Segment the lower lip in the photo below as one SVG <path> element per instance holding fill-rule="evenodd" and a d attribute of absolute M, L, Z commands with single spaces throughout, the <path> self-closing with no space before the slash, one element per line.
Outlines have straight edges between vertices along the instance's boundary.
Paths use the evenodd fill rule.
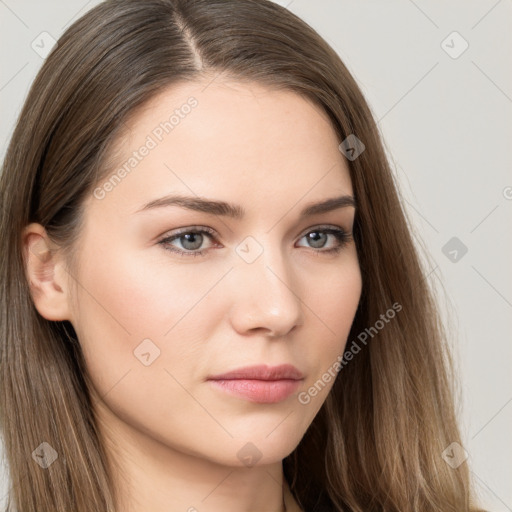
<path fill-rule="evenodd" d="M 284 379 L 271 381 L 247 379 L 231 379 L 227 380 L 210 380 L 215 386 L 230 394 L 236 395 L 253 402 L 264 403 L 277 403 L 289 397 L 300 386 L 301 380 Z"/>

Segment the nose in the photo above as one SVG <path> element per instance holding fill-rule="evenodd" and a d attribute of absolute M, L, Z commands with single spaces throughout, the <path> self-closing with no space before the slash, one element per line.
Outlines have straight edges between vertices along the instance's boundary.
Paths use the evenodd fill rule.
<path fill-rule="evenodd" d="M 271 250 L 267 247 L 259 257 L 250 264 L 240 260 L 231 275 L 235 289 L 231 313 L 231 322 L 235 330 L 241 334 L 260 332 L 267 336 L 278 337 L 284 336 L 297 326 L 302 325 L 303 321 L 303 304 L 300 298 L 297 280 L 293 278 L 292 271 L 289 264 L 285 262 L 281 253 L 278 249 Z"/>

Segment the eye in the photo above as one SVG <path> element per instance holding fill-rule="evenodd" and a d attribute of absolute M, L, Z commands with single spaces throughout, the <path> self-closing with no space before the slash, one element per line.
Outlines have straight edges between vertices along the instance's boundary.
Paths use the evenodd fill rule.
<path fill-rule="evenodd" d="M 335 246 L 330 248 L 315 252 L 322 253 L 337 253 L 347 245 L 352 239 L 352 235 L 344 230 L 339 228 L 327 227 L 318 227 L 317 229 L 311 230 L 301 237 L 306 239 L 312 245 L 308 246 L 314 249 L 323 248 L 327 243 L 329 237 L 334 238 Z"/>
<path fill-rule="evenodd" d="M 208 228 L 186 228 L 171 236 L 164 238 L 157 243 L 162 245 L 164 249 L 174 252 L 181 256 L 200 256 L 207 252 L 207 249 L 197 251 L 202 245 L 206 237 L 212 240 L 214 237 L 214 231 Z M 182 249 L 176 247 L 170 244 L 175 241 L 179 241 L 182 247 Z"/>
<path fill-rule="evenodd" d="M 199 250 L 207 238 L 211 240 L 215 240 L 215 232 L 209 228 L 203 228 L 189 227 L 181 230 L 171 236 L 167 236 L 157 243 L 165 249 L 178 254 L 180 256 L 202 256 L 206 254 L 209 248 Z M 344 230 L 339 228 L 329 227 L 320 227 L 311 230 L 301 237 L 306 239 L 311 249 L 321 249 L 313 252 L 320 253 L 337 253 L 349 243 L 352 239 L 352 235 Z M 323 249 L 327 244 L 330 236 L 333 239 L 334 247 Z M 172 244 L 179 241 L 181 248 Z"/>

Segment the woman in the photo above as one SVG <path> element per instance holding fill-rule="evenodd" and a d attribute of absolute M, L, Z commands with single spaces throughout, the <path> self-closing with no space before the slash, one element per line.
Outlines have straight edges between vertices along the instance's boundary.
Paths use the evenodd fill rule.
<path fill-rule="evenodd" d="M 166 0 L 109 0 L 95 7 L 68 29 L 47 59 L 31 88 L 8 149 L 1 178 L 2 216 L 1 418 L 6 454 L 11 474 L 10 510 L 28 511 L 307 511 L 477 511 L 455 415 L 449 352 L 432 293 L 427 285 L 374 120 L 358 86 L 334 51 L 307 25 L 285 9 L 264 0 Z"/>

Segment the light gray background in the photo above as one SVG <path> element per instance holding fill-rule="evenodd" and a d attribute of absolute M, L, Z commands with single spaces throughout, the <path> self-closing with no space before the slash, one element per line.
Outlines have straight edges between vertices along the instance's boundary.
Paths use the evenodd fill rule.
<path fill-rule="evenodd" d="M 511 49 L 512 31 L 512 6 L 510 0 L 458 1 L 395 0 L 391 1 L 321 0 L 284 0 L 279 2 L 313 26 L 335 49 L 358 81 L 379 123 L 404 201 L 418 239 L 423 241 L 432 259 L 424 264 L 431 272 L 428 278 L 433 287 L 444 286 L 447 302 L 442 305 L 447 322 L 451 320 L 457 335 L 452 338 L 459 366 L 462 395 L 460 418 L 469 464 L 477 482 L 483 504 L 491 511 L 512 511 L 512 382 L 511 377 L 512 345 L 511 340 L 512 308 L 511 235 L 512 183 L 510 146 L 512 142 L 512 80 L 510 62 L 505 60 Z M 0 156 L 2 160 L 16 119 L 28 90 L 43 60 L 30 46 L 44 30 L 57 39 L 71 23 L 99 2 L 80 0 L 0 0 L 0 103 L 1 107 Z M 454 263 L 441 250 L 452 237 L 457 237 L 469 250 Z M 445 51 L 458 52 L 464 43 L 451 34 L 456 30 L 470 46 L 455 59 Z M 7 492 L 5 477 L 1 475 L 0 498 Z"/>

